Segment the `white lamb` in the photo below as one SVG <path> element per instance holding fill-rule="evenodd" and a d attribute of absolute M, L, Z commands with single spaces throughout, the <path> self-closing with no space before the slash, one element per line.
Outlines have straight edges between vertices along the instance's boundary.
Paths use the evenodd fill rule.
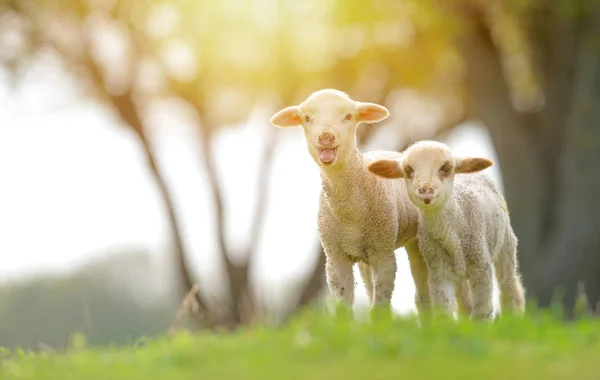
<path fill-rule="evenodd" d="M 399 158 L 400 154 L 396 152 L 375 151 L 362 154 L 357 150 L 356 131 L 358 124 L 379 122 L 390 115 L 385 107 L 376 104 L 353 101 L 345 93 L 328 88 L 314 93 L 299 105 L 285 108 L 271 117 L 271 123 L 278 127 L 302 126 L 310 155 L 319 166 L 322 182 L 318 220 L 319 235 L 326 255 L 326 273 L 328 285 L 335 298 L 351 307 L 354 299 L 354 285 L 353 264 L 357 262 L 372 306 L 390 307 L 397 267 L 394 250 L 403 245 L 408 253 L 416 289 L 416 303 L 419 311 L 428 306 L 427 276 L 426 266 L 419 251 L 416 239 L 418 211 L 410 202 L 400 181 L 388 181 L 372 175 L 366 168 L 367 163 L 379 158 Z"/>
<path fill-rule="evenodd" d="M 456 158 L 445 144 L 433 141 L 420 141 L 409 147 L 400 160 L 380 160 L 370 163 L 367 169 L 381 178 L 404 178 L 410 201 L 420 209 L 418 237 L 420 249 L 426 261 L 429 273 L 429 286 L 431 301 L 435 311 L 448 315 L 454 311 L 454 290 L 457 283 L 466 280 L 470 282 L 473 300 L 471 318 L 481 320 L 493 320 L 493 292 L 494 270 L 498 283 L 502 309 L 520 315 L 524 312 L 524 293 L 518 272 L 517 255 L 517 239 L 512 229 L 505 200 L 488 175 L 480 172 L 493 164 L 491 160 L 483 158 Z M 476 173 L 467 175 L 454 175 L 463 173 Z"/>

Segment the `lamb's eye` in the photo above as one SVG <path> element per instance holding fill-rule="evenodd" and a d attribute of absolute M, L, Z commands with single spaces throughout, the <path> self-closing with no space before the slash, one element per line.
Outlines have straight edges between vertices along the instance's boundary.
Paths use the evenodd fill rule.
<path fill-rule="evenodd" d="M 407 178 L 411 179 L 414 172 L 413 168 L 409 166 L 408 166 L 404 168 L 404 172 L 406 177 Z"/>
<path fill-rule="evenodd" d="M 306 123 L 309 123 L 311 121 L 311 117 L 307 115 L 303 117 L 305 118 L 304 119 Z"/>
<path fill-rule="evenodd" d="M 347 115 L 346 113 L 345 120 L 349 121 L 352 120 L 353 116 L 351 113 L 348 113 Z"/>
<path fill-rule="evenodd" d="M 451 173 L 451 169 L 450 165 L 446 164 L 444 164 L 440 169 L 440 174 L 441 172 L 442 176 L 449 176 Z"/>

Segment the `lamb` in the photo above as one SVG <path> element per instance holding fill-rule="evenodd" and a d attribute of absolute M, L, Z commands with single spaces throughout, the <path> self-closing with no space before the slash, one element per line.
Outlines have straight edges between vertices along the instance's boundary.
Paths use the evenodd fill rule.
<path fill-rule="evenodd" d="M 430 296 L 434 312 L 449 316 L 454 310 L 454 290 L 456 285 L 466 281 L 470 282 L 473 300 L 471 317 L 475 320 L 493 321 L 493 289 L 494 273 L 499 286 L 501 310 L 522 316 L 525 307 L 524 292 L 518 271 L 517 254 L 517 239 L 512 229 L 505 199 L 498 190 L 489 176 L 481 171 L 491 166 L 494 162 L 485 158 L 456 158 L 447 145 L 433 141 L 419 141 L 405 150 L 401 159 L 384 159 L 368 163 L 368 170 L 379 177 L 391 179 L 405 178 L 406 190 L 411 201 L 419 210 L 418 242 L 428 268 Z"/>
<path fill-rule="evenodd" d="M 426 267 L 416 241 L 418 211 L 409 201 L 404 186 L 398 181 L 389 181 L 372 175 L 365 167 L 368 163 L 377 159 L 393 159 L 401 157 L 399 152 L 373 151 L 363 154 L 357 150 L 356 137 L 357 126 L 362 123 L 376 123 L 387 118 L 390 112 L 384 107 L 377 104 L 354 101 L 345 93 L 332 89 L 324 89 L 315 92 L 299 105 L 282 109 L 271 118 L 271 123 L 279 128 L 302 126 L 309 153 L 319 167 L 322 182 L 318 218 L 319 235 L 326 257 L 326 276 L 328 285 L 335 299 L 344 303 L 351 308 L 354 300 L 354 284 L 353 265 L 357 263 L 372 307 L 390 307 L 397 267 L 394 250 L 404 246 L 408 254 L 416 289 L 416 302 L 419 313 L 429 305 Z"/>

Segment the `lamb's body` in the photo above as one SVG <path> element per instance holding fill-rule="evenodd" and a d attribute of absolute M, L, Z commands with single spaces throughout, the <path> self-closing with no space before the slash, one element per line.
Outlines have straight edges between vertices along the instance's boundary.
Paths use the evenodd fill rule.
<path fill-rule="evenodd" d="M 504 307 L 519 307 L 522 295 L 519 284 L 515 280 L 517 239 L 511 227 L 505 201 L 489 176 L 483 173 L 455 177 L 453 195 L 442 210 L 434 212 L 421 211 L 419 218 L 419 230 L 418 234 L 421 250 L 428 265 L 432 292 L 432 296 L 445 302 L 444 308 L 448 311 L 453 310 L 453 284 L 466 278 L 471 282 L 474 300 L 473 311 L 475 318 L 489 319 L 493 317 L 492 291 L 493 287 L 492 266 L 495 268 Z"/>
<path fill-rule="evenodd" d="M 472 293 L 473 303 L 471 315 L 477 319 L 493 319 L 493 291 L 494 269 L 498 281 L 502 308 L 522 313 L 524 308 L 524 295 L 517 269 L 517 259 L 516 255 L 517 239 L 512 229 L 505 200 L 489 176 L 478 172 L 490 166 L 492 161 L 481 158 L 455 158 L 446 145 L 431 141 L 421 141 L 408 148 L 400 160 L 379 160 L 370 164 L 369 170 L 383 178 L 405 178 L 408 197 L 419 210 L 418 236 L 419 246 L 428 268 L 428 283 L 432 303 L 442 313 L 454 312 L 455 291 L 458 287 L 458 299 L 468 297 Z"/>
<path fill-rule="evenodd" d="M 393 152 L 375 151 L 362 154 L 356 151 L 347 162 L 336 171 L 322 172 L 323 187 L 321 192 L 318 224 L 321 241 L 327 256 L 327 273 L 329 285 L 347 302 L 352 303 L 354 290 L 354 279 L 352 273 L 352 264 L 358 263 L 368 296 L 372 299 L 374 304 L 384 304 L 391 299 L 397 267 L 393 250 L 406 245 L 408 250 L 415 253 L 418 212 L 408 199 L 402 180 L 394 181 L 387 181 L 372 175 L 366 169 L 366 165 L 374 159 L 399 158 L 400 154 Z M 373 290 L 373 279 L 380 285 Z M 373 274 L 379 278 L 372 279 Z"/>
<path fill-rule="evenodd" d="M 376 159 L 399 157 L 396 152 L 371 151 L 363 154 L 356 152 L 351 161 L 335 172 L 322 173 L 322 189 L 320 197 L 319 220 L 319 230 L 323 243 L 332 249 L 343 250 L 347 256 L 355 262 L 366 261 L 368 247 L 379 247 L 380 249 L 393 250 L 404 245 L 406 241 L 416 236 L 417 228 L 418 210 L 408 199 L 405 188 L 400 181 L 387 181 L 370 174 L 365 168 L 368 163 Z"/>

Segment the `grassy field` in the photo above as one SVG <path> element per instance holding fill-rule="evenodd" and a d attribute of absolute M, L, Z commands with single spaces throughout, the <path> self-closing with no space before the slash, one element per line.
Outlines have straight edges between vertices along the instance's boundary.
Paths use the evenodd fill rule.
<path fill-rule="evenodd" d="M 584 319 L 571 323 L 560 322 L 549 314 L 537 313 L 521 320 L 505 318 L 490 325 L 476 324 L 471 322 L 441 323 L 424 328 L 419 327 L 414 317 L 373 317 L 370 322 L 353 322 L 344 316 L 333 317 L 312 309 L 280 328 L 252 327 L 234 334 L 199 333 L 193 334 L 182 332 L 171 339 L 161 338 L 139 341 L 129 347 L 107 348 L 86 347 L 79 339 L 64 353 L 45 353 L 3 352 L 0 367 L 0 379 L 79 379 L 84 380 L 153 379 L 379 379 L 600 379 L 600 320 Z"/>

